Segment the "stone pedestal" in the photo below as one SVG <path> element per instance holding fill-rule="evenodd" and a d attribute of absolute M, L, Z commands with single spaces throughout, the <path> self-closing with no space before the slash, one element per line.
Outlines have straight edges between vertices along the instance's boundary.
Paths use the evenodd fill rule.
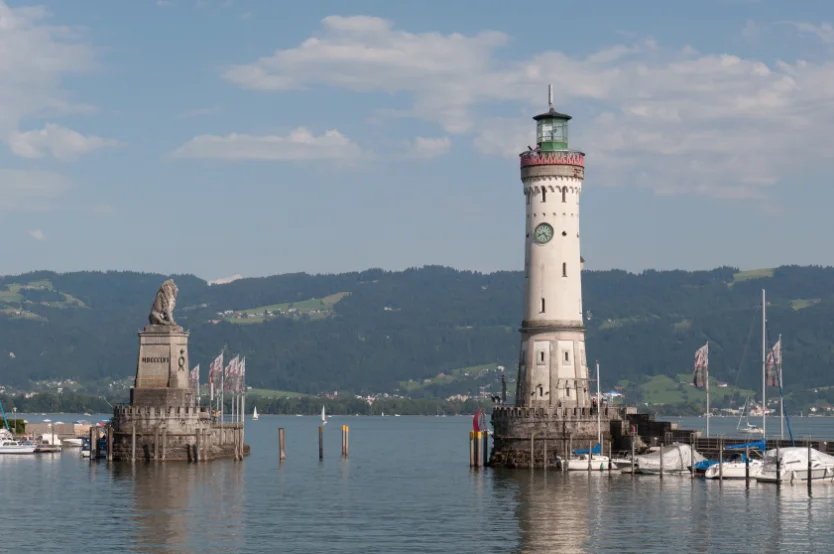
<path fill-rule="evenodd" d="M 489 465 L 494 467 L 531 468 L 555 467 L 556 456 L 566 460 L 571 449 L 586 449 L 597 443 L 598 420 L 596 409 L 581 407 L 535 408 L 506 406 L 495 406 L 492 413 L 493 445 Z M 611 423 L 621 421 L 621 410 L 614 408 L 603 408 L 598 418 L 602 432 L 602 446 L 607 454 L 611 436 Z"/>
<path fill-rule="evenodd" d="M 114 408 L 113 460 L 178 461 L 209 461 L 214 459 L 235 457 L 234 441 L 242 437 L 244 426 L 240 423 L 222 423 L 212 420 L 208 406 L 197 406 L 198 391 L 191 388 L 188 349 L 189 333 L 175 325 L 147 325 L 139 335 L 139 351 L 135 386 L 130 391 L 130 406 L 119 405 Z M 243 455 L 249 455 L 249 445 L 243 446 Z"/>

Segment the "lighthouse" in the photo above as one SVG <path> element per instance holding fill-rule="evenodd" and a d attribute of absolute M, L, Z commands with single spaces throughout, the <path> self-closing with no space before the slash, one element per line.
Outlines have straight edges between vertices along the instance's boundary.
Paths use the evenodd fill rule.
<path fill-rule="evenodd" d="M 548 111 L 534 117 L 536 124 L 536 148 L 520 154 L 520 169 L 526 205 L 524 282 L 524 303 L 516 398 L 516 405 L 524 407 L 584 407 L 590 405 L 590 399 L 582 313 L 581 269 L 579 209 L 584 175 L 584 153 L 569 148 L 568 125 L 571 116 L 555 111 L 552 102 L 552 88 L 548 87 Z"/>
<path fill-rule="evenodd" d="M 592 405 L 585 346 L 582 297 L 579 209 L 584 177 L 585 153 L 569 148 L 568 127 L 571 116 L 555 111 L 552 101 L 552 89 L 548 86 L 548 111 L 533 118 L 536 123 L 536 145 L 520 155 L 520 170 L 525 202 L 525 239 L 523 317 L 520 329 L 520 346 L 515 405 L 497 403 L 492 410 L 493 442 L 489 465 L 513 468 L 554 467 L 572 456 L 577 447 L 589 448 L 599 442 L 611 445 L 611 438 L 624 436 L 625 423 L 620 408 Z"/>

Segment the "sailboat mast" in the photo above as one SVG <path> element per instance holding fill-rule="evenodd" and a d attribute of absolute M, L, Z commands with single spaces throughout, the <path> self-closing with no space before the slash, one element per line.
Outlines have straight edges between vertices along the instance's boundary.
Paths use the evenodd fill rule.
<path fill-rule="evenodd" d="M 766 405 L 766 334 L 766 300 L 765 289 L 762 289 L 762 431 L 763 437 L 766 437 L 766 414 L 767 410 Z"/>
<path fill-rule="evenodd" d="M 780 439 L 784 441 L 784 391 L 782 377 L 782 363 L 781 340 L 781 333 L 778 339 L 780 346 L 778 370 L 778 374 L 780 393 Z"/>
<path fill-rule="evenodd" d="M 598 443 L 600 446 L 600 455 L 604 454 L 601 444 L 601 427 L 600 410 L 601 406 L 600 389 L 600 376 L 599 363 L 597 359 L 596 363 L 597 395 L 597 412 L 598 434 Z M 589 452 L 589 457 L 591 454 Z"/>

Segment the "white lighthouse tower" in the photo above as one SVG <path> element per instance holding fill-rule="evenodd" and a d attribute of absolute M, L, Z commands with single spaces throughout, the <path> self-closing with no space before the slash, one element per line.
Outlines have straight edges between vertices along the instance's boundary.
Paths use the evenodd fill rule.
<path fill-rule="evenodd" d="M 585 407 L 590 405 L 588 374 L 585 351 L 582 301 L 579 210 L 584 173 L 584 153 L 568 148 L 568 122 L 572 117 L 555 111 L 552 104 L 552 90 L 548 87 L 549 111 L 533 117 L 537 124 L 537 147 L 521 154 L 521 176 L 526 203 L 524 289 L 524 317 L 521 328 L 521 344 L 516 407 Z"/>

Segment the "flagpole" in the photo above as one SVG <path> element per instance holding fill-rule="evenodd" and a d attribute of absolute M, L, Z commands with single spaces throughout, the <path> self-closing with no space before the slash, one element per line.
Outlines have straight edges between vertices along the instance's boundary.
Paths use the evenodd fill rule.
<path fill-rule="evenodd" d="M 767 410 L 766 397 L 766 318 L 766 302 L 765 289 L 762 289 L 762 380 L 762 432 L 763 438 L 766 438 L 766 414 Z"/>
<path fill-rule="evenodd" d="M 706 344 L 707 350 L 707 355 L 704 367 L 705 373 L 705 380 L 706 402 L 706 437 L 709 438 L 710 436 L 710 404 L 709 387 L 708 354 L 708 340 Z"/>
<path fill-rule="evenodd" d="M 779 375 L 780 399 L 780 439 L 784 441 L 784 392 L 782 376 L 782 363 L 781 340 L 781 333 L 778 339 L 778 344 L 780 345 L 779 352 L 779 363 L 778 367 Z"/>

